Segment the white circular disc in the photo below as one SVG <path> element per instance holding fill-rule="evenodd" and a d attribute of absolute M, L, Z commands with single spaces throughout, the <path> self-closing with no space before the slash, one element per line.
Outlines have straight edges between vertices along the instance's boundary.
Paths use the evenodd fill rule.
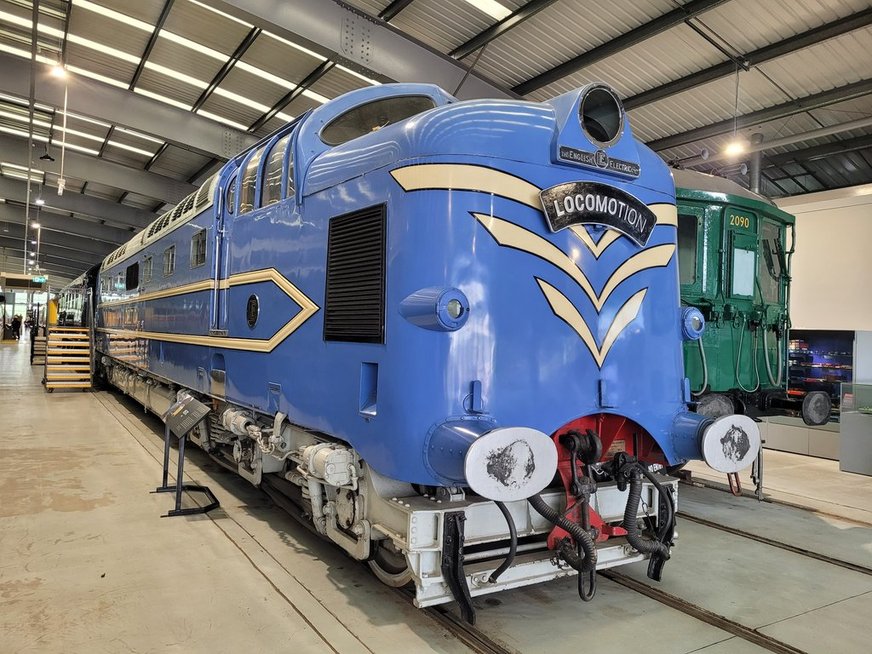
<path fill-rule="evenodd" d="M 749 416 L 735 414 L 719 417 L 706 428 L 702 437 L 701 448 L 704 460 L 711 468 L 724 473 L 733 473 L 744 469 L 751 465 L 756 458 L 761 446 L 761 440 L 758 426 Z"/>
<path fill-rule="evenodd" d="M 553 480 L 557 465 L 557 450 L 551 438 L 536 429 L 522 427 L 496 428 L 484 434 L 474 441 L 465 456 L 464 469 L 467 482 L 470 488 L 482 497 L 497 501 L 513 501 L 525 499 L 543 490 Z"/>

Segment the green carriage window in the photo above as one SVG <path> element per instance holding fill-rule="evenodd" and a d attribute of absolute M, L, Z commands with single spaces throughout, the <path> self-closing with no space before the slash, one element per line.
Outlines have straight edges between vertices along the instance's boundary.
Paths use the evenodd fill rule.
<path fill-rule="evenodd" d="M 697 267 L 697 255 L 699 222 L 697 216 L 690 214 L 678 214 L 678 260 L 680 279 L 680 284 L 691 284 L 696 281 Z"/>
<path fill-rule="evenodd" d="M 756 258 L 754 250 L 736 247 L 733 251 L 732 282 L 732 295 L 752 297 L 754 292 L 754 284 L 756 268 Z"/>
<path fill-rule="evenodd" d="M 766 222 L 763 227 L 761 239 L 761 256 L 758 264 L 759 274 L 759 281 L 764 302 L 773 304 L 780 302 L 780 281 L 783 274 L 781 267 L 781 231 L 778 225 Z"/>

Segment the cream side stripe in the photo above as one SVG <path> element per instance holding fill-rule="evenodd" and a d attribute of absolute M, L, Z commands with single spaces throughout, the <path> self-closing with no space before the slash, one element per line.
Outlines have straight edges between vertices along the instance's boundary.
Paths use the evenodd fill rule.
<path fill-rule="evenodd" d="M 538 283 L 549 304 L 556 315 L 566 322 L 578 335 L 588 348 L 597 365 L 601 368 L 611 348 L 624 329 L 636 318 L 648 289 L 642 289 L 632 296 L 621 308 L 616 315 L 606 334 L 601 347 L 597 346 L 594 338 L 588 326 L 574 305 L 558 290 L 543 280 L 537 278 Z"/>
<path fill-rule="evenodd" d="M 207 290 L 211 290 L 215 287 L 212 279 L 191 283 L 171 288 L 141 294 L 135 297 L 119 300 L 102 302 L 97 306 L 113 306 L 127 304 L 135 302 L 157 299 Z"/>
<path fill-rule="evenodd" d="M 272 281 L 300 307 L 300 311 L 269 339 L 254 339 L 186 334 L 178 334 L 107 328 L 98 328 L 98 331 L 126 338 L 159 340 L 160 341 L 259 352 L 270 352 L 295 331 L 320 309 L 316 304 L 273 267 L 234 275 L 218 284 L 220 288 L 225 289 L 234 286 L 264 281 Z"/>
<path fill-rule="evenodd" d="M 571 277 L 580 287 L 591 301 L 599 313 L 616 287 L 631 276 L 646 269 L 665 266 L 670 261 L 675 249 L 671 244 L 656 246 L 642 250 L 628 259 L 613 273 L 599 294 L 594 289 L 591 283 L 583 272 L 568 255 L 549 241 L 511 222 L 492 216 L 475 213 L 474 216 L 497 241 L 500 245 L 514 248 L 539 257 L 556 267 Z"/>

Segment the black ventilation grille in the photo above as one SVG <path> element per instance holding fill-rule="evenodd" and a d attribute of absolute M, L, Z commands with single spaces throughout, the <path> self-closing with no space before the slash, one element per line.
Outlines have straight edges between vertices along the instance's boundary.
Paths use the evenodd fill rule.
<path fill-rule="evenodd" d="M 385 234 L 386 230 L 385 206 L 381 205 L 334 218 L 329 222 L 326 294 L 324 320 L 324 339 L 330 341 L 384 343 Z"/>

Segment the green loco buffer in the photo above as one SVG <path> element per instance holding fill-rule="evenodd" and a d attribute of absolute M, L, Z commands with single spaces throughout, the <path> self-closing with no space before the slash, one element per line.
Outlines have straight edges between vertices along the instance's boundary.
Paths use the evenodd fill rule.
<path fill-rule="evenodd" d="M 830 418 L 830 397 L 824 392 L 813 392 L 795 400 L 787 395 L 789 310 L 791 260 L 795 245 L 795 218 L 764 198 L 729 180 L 693 171 L 674 169 L 673 173 L 677 196 L 679 265 L 682 305 L 699 308 L 707 322 L 703 337 L 697 341 L 684 341 L 685 368 L 699 413 L 715 417 L 736 412 L 755 416 L 798 411 L 807 424 L 822 424 Z"/>

